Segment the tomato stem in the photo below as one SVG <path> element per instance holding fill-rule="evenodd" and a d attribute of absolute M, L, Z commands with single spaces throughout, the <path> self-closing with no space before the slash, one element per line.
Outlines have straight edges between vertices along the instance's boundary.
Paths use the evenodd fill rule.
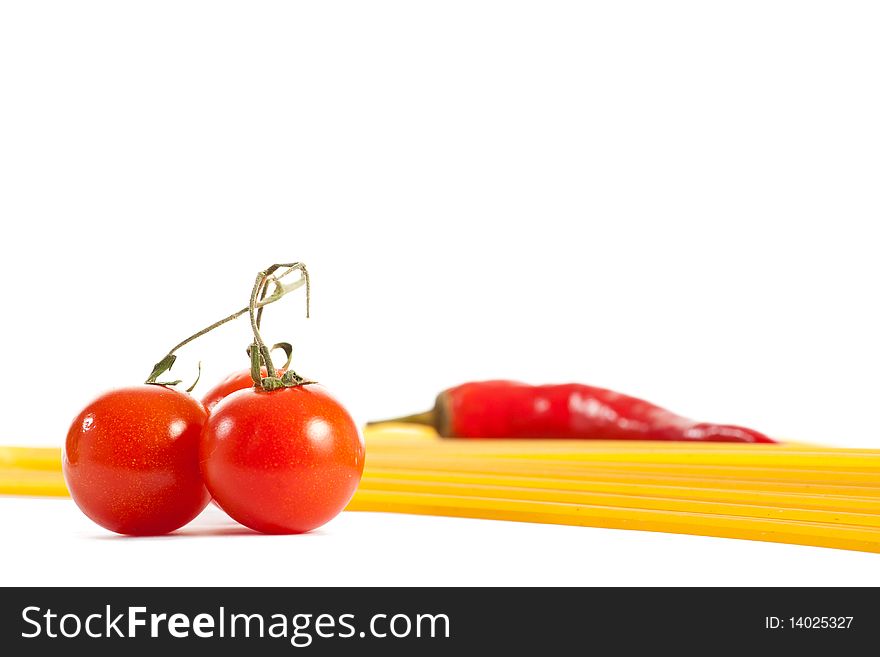
<path fill-rule="evenodd" d="M 254 340 L 251 350 L 251 375 L 256 385 L 260 385 L 267 391 L 285 387 L 290 387 L 301 384 L 304 380 L 291 370 L 285 373 L 283 378 L 279 378 L 278 373 L 272 361 L 270 351 L 263 340 L 260 331 L 261 308 L 259 298 L 265 293 L 270 283 L 276 284 L 276 290 L 271 294 L 275 295 L 280 284 L 279 279 L 295 270 L 300 271 L 306 287 L 306 318 L 310 316 L 310 288 L 308 271 L 302 262 L 283 264 L 275 264 L 265 270 L 258 273 L 252 290 L 248 309 Z M 265 364 L 267 376 L 261 377 L 261 364 Z M 282 268 L 286 268 L 279 276 L 275 276 L 274 272 Z M 288 366 L 293 348 L 288 354 Z"/>
<path fill-rule="evenodd" d="M 158 362 L 154 366 L 145 383 L 161 385 L 174 385 L 178 382 L 160 382 L 156 379 L 171 368 L 176 360 L 175 352 L 189 343 L 211 331 L 247 313 L 261 312 L 264 307 L 277 301 L 290 292 L 305 286 L 306 290 L 306 317 L 310 315 L 310 284 L 307 271 L 304 264 L 300 263 L 274 265 L 261 274 L 263 283 L 260 298 L 256 299 L 256 294 L 252 294 L 252 299 L 249 305 L 208 326 L 185 339 L 176 345 Z M 293 271 L 299 271 L 301 275 L 298 280 L 285 284 L 280 281 Z M 266 292 L 270 283 L 274 283 L 275 287 L 267 297 Z M 278 275 L 273 275 L 279 268 L 287 268 Z"/>
<path fill-rule="evenodd" d="M 259 301 L 263 301 L 267 293 L 269 285 L 268 284 L 268 278 L 267 278 L 261 288 L 259 296 Z M 256 319 L 257 325 L 259 329 L 261 327 L 261 323 L 263 311 L 263 307 L 260 307 L 257 312 Z"/>
<path fill-rule="evenodd" d="M 280 350 L 284 352 L 286 360 L 284 365 L 279 369 L 287 370 L 290 366 L 292 361 L 293 349 L 292 344 L 285 342 L 281 342 L 273 345 L 270 349 L 271 351 Z M 249 345 L 246 350 L 247 357 L 251 358 L 253 345 Z M 259 317 L 258 319 L 258 326 L 259 324 Z"/>
<path fill-rule="evenodd" d="M 187 388 L 186 392 L 191 393 L 199 382 L 202 372 L 201 361 L 199 361 L 198 366 L 198 373 L 196 378 L 194 382 Z"/>
<path fill-rule="evenodd" d="M 248 350 L 248 354 L 251 360 L 251 366 L 250 370 L 252 379 L 255 385 L 260 385 L 262 379 L 261 368 L 261 360 L 262 362 L 259 346 L 254 342 Z"/>

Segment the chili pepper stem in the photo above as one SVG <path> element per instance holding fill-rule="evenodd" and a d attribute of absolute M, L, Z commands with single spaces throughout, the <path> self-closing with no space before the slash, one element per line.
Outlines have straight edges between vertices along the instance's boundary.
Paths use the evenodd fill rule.
<path fill-rule="evenodd" d="M 367 422 L 366 425 L 371 426 L 386 423 L 404 423 L 424 425 L 437 428 L 437 416 L 434 408 L 420 413 L 399 417 Z"/>
<path fill-rule="evenodd" d="M 442 437 L 449 437 L 453 436 L 450 410 L 448 400 L 442 392 L 436 399 L 433 408 L 423 412 L 405 416 L 377 421 L 368 422 L 367 426 L 390 422 L 401 423 L 408 423 L 428 426 L 432 428 Z"/>

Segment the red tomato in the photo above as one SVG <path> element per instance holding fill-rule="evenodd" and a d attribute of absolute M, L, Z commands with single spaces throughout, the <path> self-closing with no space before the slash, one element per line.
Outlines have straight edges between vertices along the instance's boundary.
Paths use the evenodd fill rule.
<path fill-rule="evenodd" d="M 231 374 L 208 391 L 202 398 L 202 403 L 209 412 L 224 398 L 230 394 L 239 390 L 254 387 L 254 383 L 249 370 L 244 370 Z M 261 373 L 263 377 L 267 377 L 267 371 L 265 365 L 261 369 Z M 277 376 L 282 376 L 286 370 L 277 368 Z"/>
<path fill-rule="evenodd" d="M 364 463 L 364 442 L 354 422 L 346 410 L 320 386 L 308 385 L 268 391 L 252 387 L 232 393 L 214 408 L 202 433 L 201 450 L 202 473 L 207 486 L 218 505 L 236 521 L 254 530 L 266 533 L 302 533 L 323 525 L 337 515 L 351 499 L 360 481 Z"/>
<path fill-rule="evenodd" d="M 158 535 L 176 530 L 197 516 L 209 502 L 210 496 L 200 475 L 198 456 L 200 434 L 208 415 L 202 405 L 190 395 L 158 385 L 142 385 L 107 392 L 90 403 L 75 419 L 68 433 L 63 454 L 63 471 L 71 496 L 82 511 L 98 524 L 117 533 L 137 535 Z"/>

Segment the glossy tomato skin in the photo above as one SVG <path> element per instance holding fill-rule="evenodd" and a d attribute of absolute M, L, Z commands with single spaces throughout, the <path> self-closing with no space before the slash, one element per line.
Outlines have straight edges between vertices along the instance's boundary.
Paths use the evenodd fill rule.
<path fill-rule="evenodd" d="M 208 391 L 202 398 L 202 403 L 208 412 L 211 412 L 216 405 L 223 399 L 230 394 L 239 390 L 254 387 L 254 383 L 249 370 L 243 370 L 231 374 Z M 261 369 L 261 373 L 263 377 L 267 377 L 267 371 L 265 365 Z M 279 377 L 283 375 L 286 370 L 278 368 L 277 373 Z"/>
<path fill-rule="evenodd" d="M 211 499 L 201 477 L 198 460 L 199 440 L 207 415 L 203 406 L 188 394 L 158 385 L 142 385 L 109 391 L 91 402 L 74 420 L 67 435 L 63 456 L 63 472 L 71 496 L 82 511 L 98 524 L 116 533 L 134 535 L 158 535 L 176 530 L 197 516 Z"/>
<path fill-rule="evenodd" d="M 201 460 L 203 477 L 216 503 L 236 521 L 256 531 L 275 534 L 303 533 L 323 525 L 344 509 L 358 486 L 364 467 L 364 442 L 353 420 L 344 407 L 320 386 L 314 384 L 268 391 L 252 387 L 231 393 L 213 409 L 202 435 Z"/>

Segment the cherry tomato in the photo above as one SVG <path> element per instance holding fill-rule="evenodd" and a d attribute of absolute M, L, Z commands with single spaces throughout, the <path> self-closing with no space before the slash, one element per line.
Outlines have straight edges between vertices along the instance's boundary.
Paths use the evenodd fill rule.
<path fill-rule="evenodd" d="M 202 403 L 209 412 L 224 398 L 233 392 L 255 386 L 249 370 L 241 370 L 241 371 L 231 374 L 208 391 L 202 398 Z M 286 370 L 282 368 L 277 370 L 277 376 L 282 376 Z M 263 377 L 267 376 L 267 369 L 263 365 L 261 372 Z"/>
<path fill-rule="evenodd" d="M 254 386 L 250 370 L 242 370 L 231 374 L 217 384 L 206 393 L 202 399 L 202 403 L 206 410 L 210 413 L 219 402 L 231 393 Z M 267 376 L 267 367 L 261 366 L 261 373 L 263 377 Z M 277 376 L 282 376 L 285 371 L 284 367 L 277 370 Z M 215 500 L 211 500 L 215 506 L 219 506 Z"/>
<path fill-rule="evenodd" d="M 176 530 L 197 516 L 211 499 L 201 477 L 198 460 L 200 435 L 208 414 L 199 402 L 187 394 L 158 385 L 141 385 L 107 392 L 93 401 L 76 417 L 68 433 L 63 454 L 63 471 L 71 496 L 82 511 L 98 524 L 117 533 L 136 535 L 158 535 Z"/>
<path fill-rule="evenodd" d="M 323 525 L 337 515 L 351 499 L 360 481 L 364 463 L 364 443 L 356 425 L 344 407 L 320 386 L 314 384 L 268 391 L 253 386 L 230 394 L 214 408 L 202 433 L 201 454 L 202 473 L 207 486 L 218 505 L 235 520 L 251 529 L 265 533 L 302 533 Z"/>

